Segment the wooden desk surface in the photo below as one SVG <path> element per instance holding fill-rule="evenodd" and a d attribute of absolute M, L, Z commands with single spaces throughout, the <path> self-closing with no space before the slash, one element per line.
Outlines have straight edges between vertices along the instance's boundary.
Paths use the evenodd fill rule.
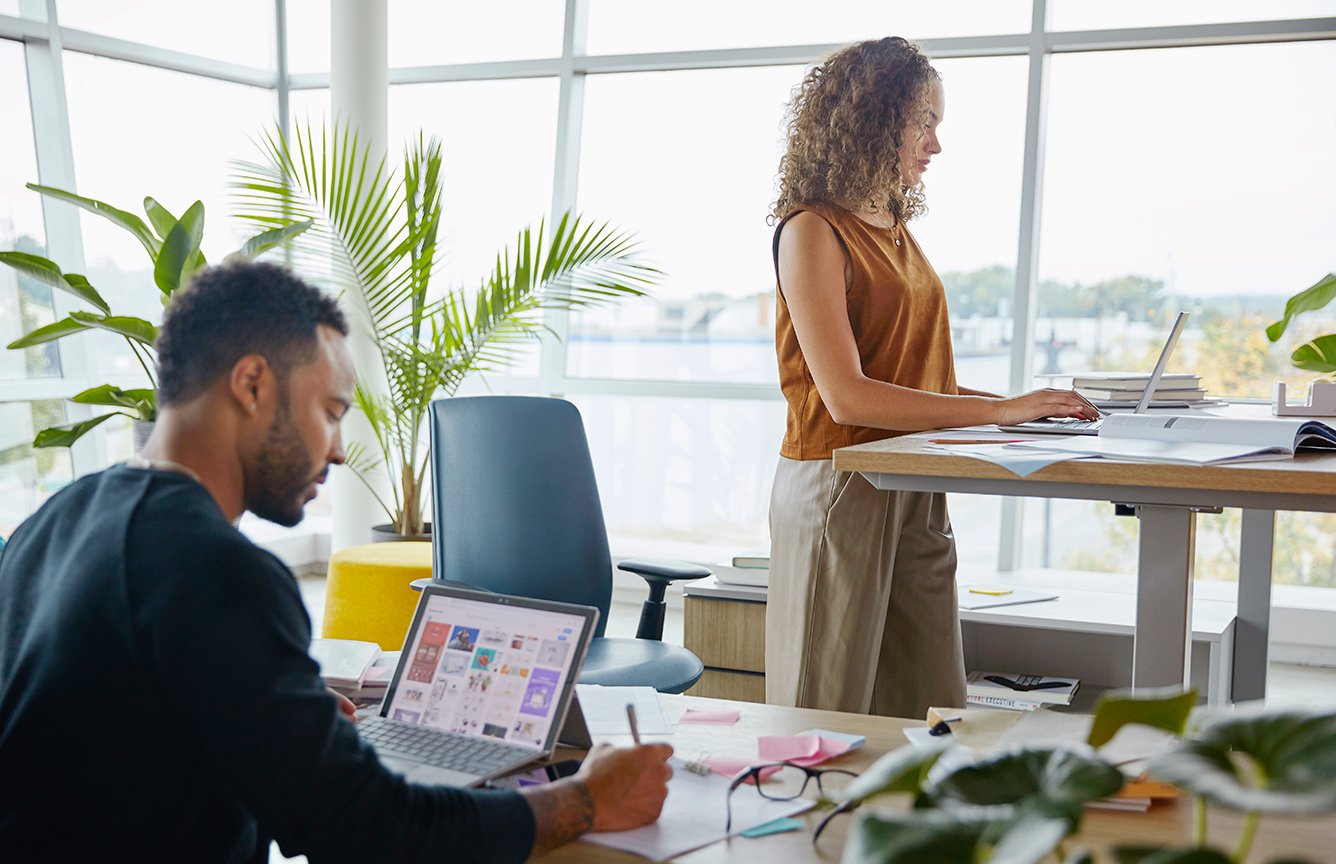
<path fill-rule="evenodd" d="M 1331 498 L 1336 497 L 1336 453 L 1303 453 L 1292 459 L 1222 465 L 1196 466 L 1125 462 L 1102 459 L 1069 460 L 1049 465 L 1024 478 L 986 461 L 951 454 L 931 448 L 925 436 L 911 435 L 842 448 L 834 452 L 834 466 L 837 470 L 931 477 L 1007 480 L 1022 484 L 1050 482 L 1102 486 L 1270 493 Z M 1022 488 L 1013 494 L 1026 494 Z"/>
<path fill-rule="evenodd" d="M 766 734 L 795 734 L 814 727 L 866 735 L 867 746 L 827 764 L 861 771 L 888 750 L 908 745 L 900 729 L 922 723 L 904 720 L 682 696 L 659 696 L 671 722 L 686 706 L 711 709 L 736 708 L 742 715 L 736 726 L 694 725 L 674 726 L 674 734 L 665 737 L 683 757 L 694 758 L 702 753 L 754 755 L 757 737 Z M 796 862 L 839 862 L 850 817 L 837 817 L 822 836 L 819 848 L 812 845 L 810 833 L 823 814 L 809 812 L 802 816 L 806 830 L 756 839 L 736 837 L 706 847 L 675 860 L 698 864 L 765 861 L 769 864 Z M 1081 845 L 1099 851 L 1122 843 L 1188 843 L 1191 836 L 1192 808 L 1189 800 L 1154 805 L 1146 814 L 1090 810 L 1085 816 L 1081 833 L 1067 842 L 1069 850 Z M 1283 856 L 1314 862 L 1331 861 L 1336 837 L 1336 818 L 1307 820 L 1264 817 L 1249 861 L 1268 862 Z M 643 858 L 591 844 L 574 843 L 539 859 L 546 864 L 565 862 L 584 864 L 644 862 Z M 1231 852 L 1241 823 L 1237 816 L 1225 811 L 1211 811 L 1209 836 L 1218 847 Z M 629 743 L 629 736 L 609 736 L 605 740 L 621 744 Z M 564 753 L 556 758 L 568 758 L 579 753 Z M 1105 852 L 1100 861 L 1113 861 Z"/>

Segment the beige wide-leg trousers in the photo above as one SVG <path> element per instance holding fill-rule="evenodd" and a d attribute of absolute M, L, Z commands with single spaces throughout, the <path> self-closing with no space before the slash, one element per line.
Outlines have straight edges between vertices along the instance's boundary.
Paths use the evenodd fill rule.
<path fill-rule="evenodd" d="M 771 547 L 766 630 L 766 676 L 768 703 L 921 719 L 929 706 L 956 707 L 965 705 L 963 656 L 955 582 L 956 554 L 944 493 L 880 492 L 858 473 L 834 471 L 831 460 L 800 461 L 781 458 L 772 491 L 770 513 Z"/>

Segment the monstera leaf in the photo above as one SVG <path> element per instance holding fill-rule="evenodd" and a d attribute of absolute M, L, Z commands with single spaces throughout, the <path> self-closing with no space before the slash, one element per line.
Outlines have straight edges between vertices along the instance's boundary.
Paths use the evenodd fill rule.
<path fill-rule="evenodd" d="M 1294 366 L 1303 370 L 1328 374 L 1336 372 L 1336 334 L 1320 336 L 1301 345 L 1292 352 L 1291 361 Z"/>
<path fill-rule="evenodd" d="M 1151 760 L 1149 770 L 1155 776 L 1227 808 L 1251 812 L 1288 814 L 1336 811 L 1336 714 L 1287 711 L 1247 716 L 1228 716 L 1211 722 L 1192 740 Z"/>
<path fill-rule="evenodd" d="M 1102 695 L 1094 708 L 1094 718 L 1087 742 L 1092 746 L 1099 747 L 1110 741 L 1124 725 L 1139 724 L 1163 730 L 1181 737 L 1184 733 L 1189 716 L 1197 701 L 1197 690 L 1189 690 L 1185 692 L 1177 687 L 1148 692 L 1142 691 L 1135 695 L 1130 691 L 1111 691 Z"/>
<path fill-rule="evenodd" d="M 928 773 L 950 743 L 949 738 L 943 738 L 923 747 L 904 746 L 887 753 L 845 787 L 843 794 L 843 801 L 861 801 L 879 795 L 897 792 L 919 793 Z"/>
<path fill-rule="evenodd" d="M 1119 864 L 1234 864 L 1233 860 L 1226 855 L 1214 849 L 1198 847 L 1119 846 L 1112 850 L 1115 861 Z"/>
<path fill-rule="evenodd" d="M 1049 817 L 1063 817 L 1073 826 L 1079 822 L 1083 806 L 1088 802 L 1106 797 L 1118 791 L 1125 782 L 1121 772 L 1098 757 L 1090 749 L 1067 746 L 1031 746 L 1007 750 L 953 772 L 926 789 L 916 807 L 940 807 L 990 805 L 1011 805 Z"/>
<path fill-rule="evenodd" d="M 851 829 L 842 860 L 843 864 L 1037 864 L 1049 856 L 1071 829 L 1064 819 L 1022 813 L 1013 807 L 974 807 L 938 811 L 898 813 L 864 813 Z"/>
<path fill-rule="evenodd" d="M 1329 273 L 1313 285 L 1288 299 L 1282 318 L 1268 326 L 1266 333 L 1271 342 L 1278 341 L 1295 317 L 1306 312 L 1319 310 L 1336 298 L 1336 273 Z"/>

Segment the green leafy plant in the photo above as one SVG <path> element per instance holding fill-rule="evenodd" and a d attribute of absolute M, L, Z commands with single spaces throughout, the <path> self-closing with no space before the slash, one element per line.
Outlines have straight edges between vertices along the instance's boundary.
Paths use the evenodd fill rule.
<path fill-rule="evenodd" d="M 497 253 L 493 269 L 472 292 L 455 286 L 443 292 L 433 291 L 442 208 L 442 156 L 439 143 L 420 134 L 406 149 L 397 174 L 384 159 L 376 160 L 350 129 L 318 130 L 305 126 L 290 141 L 280 132 L 267 133 L 259 141 L 263 162 L 237 162 L 234 182 L 247 220 L 269 228 L 297 215 L 316 224 L 294 247 L 304 267 L 315 273 L 332 266 L 332 282 L 355 302 L 381 360 L 384 387 L 378 386 L 380 370 L 360 369 L 355 400 L 371 425 L 379 454 L 351 446 L 347 463 L 370 489 L 399 534 L 412 535 L 424 531 L 423 503 L 428 465 L 424 426 L 432 400 L 454 394 L 468 375 L 506 367 L 517 357 L 519 348 L 545 333 L 544 314 L 551 310 L 578 309 L 643 295 L 660 277 L 659 271 L 641 261 L 633 237 L 609 225 L 590 223 L 578 215 L 564 214 L 550 230 L 545 223 L 519 231 L 514 246 Z M 378 494 L 370 478 L 375 471 L 388 473 L 390 498 Z"/>
<path fill-rule="evenodd" d="M 0 262 L 42 283 L 76 297 L 92 307 L 92 311 L 71 311 L 65 318 L 35 329 L 6 346 L 16 351 L 91 330 L 102 330 L 121 336 L 144 371 L 148 387 L 124 389 L 107 384 L 92 387 L 72 396 L 70 401 L 81 404 L 109 407 L 114 410 L 88 419 L 40 430 L 33 443 L 34 447 L 69 446 L 98 425 L 117 415 L 153 422 L 157 414 L 154 344 L 158 327 L 143 318 L 116 314 L 84 275 L 65 272 L 49 258 L 14 250 L 0 252 Z M 30 183 L 27 188 L 56 200 L 67 202 L 105 219 L 129 232 L 147 252 L 153 267 L 153 281 L 164 307 L 175 291 L 188 284 L 193 273 L 207 263 L 200 249 L 205 223 L 204 203 L 197 201 L 178 219 L 151 196 L 142 201 L 148 223 L 133 213 L 64 190 Z M 230 257 L 253 258 L 294 238 L 310 227 L 310 223 L 287 220 L 276 223 L 250 239 Z"/>
<path fill-rule="evenodd" d="M 1282 318 L 1266 327 L 1266 334 L 1272 342 L 1278 341 L 1295 318 L 1301 314 L 1325 308 L 1336 296 L 1336 273 L 1329 273 L 1313 285 L 1288 299 Z M 1297 368 L 1329 375 L 1336 375 L 1336 334 L 1325 334 L 1317 337 L 1299 346 L 1291 353 L 1291 362 Z"/>
<path fill-rule="evenodd" d="M 1110 741 L 1124 725 L 1141 724 L 1185 737 L 1150 761 L 1149 775 L 1194 795 L 1195 827 L 1191 845 L 1170 846 L 1126 845 L 1111 850 L 1118 864 L 1240 864 L 1248 858 L 1260 817 L 1265 813 L 1316 814 L 1336 811 L 1336 715 L 1281 710 L 1248 715 L 1193 713 L 1196 692 L 1163 691 L 1146 694 L 1110 693 L 1097 704 L 1087 747 L 1045 745 L 1020 747 L 998 753 L 930 780 L 929 772 L 942 754 L 941 742 L 929 749 L 901 748 L 886 755 L 847 787 L 834 812 L 845 812 L 862 803 L 897 793 L 910 796 L 912 807 L 902 811 L 874 810 L 858 814 L 842 856 L 845 864 L 1033 864 L 1053 860 L 1069 864 L 1092 861 L 1087 851 L 1064 851 L 1063 841 L 1078 830 L 1085 803 L 1113 794 L 1124 785 L 1122 774 L 1093 748 Z M 1207 844 L 1207 803 L 1244 813 L 1243 826 L 1230 854 Z"/>

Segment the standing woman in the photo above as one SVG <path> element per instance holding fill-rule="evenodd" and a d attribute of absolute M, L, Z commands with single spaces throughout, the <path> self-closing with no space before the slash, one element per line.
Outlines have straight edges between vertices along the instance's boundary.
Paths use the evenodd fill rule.
<path fill-rule="evenodd" d="M 778 282 L 776 343 L 781 387 L 788 404 L 786 430 L 770 502 L 771 568 L 766 641 L 767 702 L 922 719 L 928 706 L 964 706 L 965 684 L 955 582 L 956 552 L 943 493 L 878 492 L 859 474 L 833 470 L 832 450 L 914 431 L 975 424 L 1020 422 L 1048 416 L 1096 417 L 1098 412 L 1072 391 L 1041 390 L 1010 399 L 957 386 L 943 285 L 905 224 L 925 210 L 921 179 L 940 147 L 937 130 L 945 112 L 940 76 L 917 46 L 901 38 L 885 38 L 847 46 L 810 70 L 794 94 L 787 116 L 787 150 L 781 160 L 774 251 Z"/>

